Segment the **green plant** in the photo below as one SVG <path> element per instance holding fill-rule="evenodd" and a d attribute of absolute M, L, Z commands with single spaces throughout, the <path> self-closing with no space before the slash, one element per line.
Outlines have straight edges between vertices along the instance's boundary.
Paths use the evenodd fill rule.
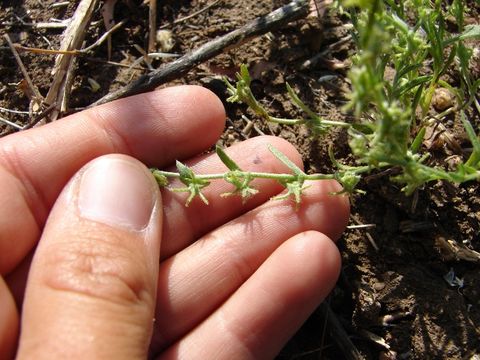
<path fill-rule="evenodd" d="M 353 112 L 356 121 L 348 123 L 324 119 L 309 108 L 287 83 L 287 91 L 293 103 L 307 115 L 303 119 L 289 119 L 273 117 L 256 99 L 250 88 L 251 80 L 246 66 L 242 64 L 235 86 L 226 80 L 230 97 L 227 101 L 245 103 L 257 115 L 266 121 L 290 125 L 303 124 L 309 128 L 313 136 L 321 136 L 334 127 L 346 128 L 349 135 L 349 145 L 357 163 L 351 167 L 335 161 L 333 149 L 329 151 L 331 159 L 337 170 L 331 174 L 306 174 L 292 163 L 276 149 L 270 148 L 274 155 L 292 170 L 292 174 L 275 174 L 244 171 L 219 147 L 216 152 L 229 171 L 220 174 L 198 175 L 184 165 L 177 162 L 178 173 L 152 170 L 161 184 L 166 185 L 168 177 L 178 178 L 186 187 L 172 190 L 189 192 L 187 206 L 196 195 L 208 203 L 201 191 L 214 179 L 223 179 L 233 185 L 234 190 L 226 195 L 239 194 L 244 200 L 257 192 L 249 185 L 254 178 L 268 178 L 278 180 L 288 191 L 281 199 L 291 195 L 296 203 L 300 203 L 305 180 L 335 179 L 341 183 L 346 193 L 354 191 L 363 174 L 375 170 L 392 167 L 397 168 L 399 173 L 392 180 L 401 183 L 406 194 L 410 194 L 416 189 L 431 181 L 442 180 L 457 183 L 480 179 L 480 140 L 464 111 L 473 105 L 480 109 L 476 95 L 480 85 L 480 80 L 472 78 L 468 67 L 473 52 L 464 44 L 467 39 L 480 39 L 480 25 L 464 25 L 465 0 L 453 0 L 449 6 L 440 1 L 420 0 L 397 1 L 391 0 L 352 0 L 343 2 L 354 26 L 357 49 L 349 75 L 352 87 L 349 97 L 350 101 L 343 111 Z M 421 153 L 426 128 L 433 121 L 428 114 L 434 93 L 440 87 L 447 88 L 455 97 L 457 105 L 438 115 L 434 121 L 440 121 L 453 112 L 457 112 L 473 148 L 468 158 L 453 171 L 428 165 L 429 152 Z M 460 84 L 455 87 L 442 80 L 442 76 L 452 67 L 456 68 Z M 459 31 L 452 34 L 447 30 L 446 21 L 448 16 L 454 17 Z M 387 68 L 394 74 L 392 78 L 386 76 Z M 409 14 L 416 19 L 414 23 L 409 19 Z"/>
<path fill-rule="evenodd" d="M 202 194 L 202 189 L 209 185 L 211 180 L 221 179 L 233 185 L 233 191 L 221 195 L 224 196 L 239 195 L 245 200 L 259 192 L 250 185 L 251 181 L 256 178 L 270 179 L 278 181 L 288 190 L 286 194 L 275 197 L 274 199 L 283 199 L 292 196 L 298 205 L 301 201 L 301 197 L 302 193 L 305 188 L 304 183 L 307 180 L 313 180 L 332 179 L 336 177 L 332 174 L 306 174 L 277 149 L 272 146 L 268 147 L 274 156 L 292 170 L 292 174 L 287 174 L 256 172 L 245 171 L 241 169 L 237 163 L 225 153 L 221 147 L 217 146 L 216 152 L 220 159 L 226 166 L 228 170 L 222 173 L 200 175 L 196 174 L 189 168 L 185 165 L 177 161 L 177 166 L 178 172 L 169 172 L 156 169 L 151 170 L 153 174 L 160 186 L 166 186 L 168 183 L 168 178 L 175 178 L 180 180 L 185 186 L 180 188 L 173 188 L 172 191 L 179 192 L 185 192 L 189 194 L 186 203 L 187 207 L 196 195 L 207 205 L 209 200 Z"/>

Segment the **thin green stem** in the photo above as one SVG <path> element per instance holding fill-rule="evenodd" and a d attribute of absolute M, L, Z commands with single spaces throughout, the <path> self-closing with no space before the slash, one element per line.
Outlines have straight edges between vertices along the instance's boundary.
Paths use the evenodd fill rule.
<path fill-rule="evenodd" d="M 306 122 L 304 119 L 293 119 L 279 118 L 271 116 L 268 116 L 267 120 L 271 122 L 279 124 L 292 125 L 298 125 L 302 124 Z"/>
<path fill-rule="evenodd" d="M 271 116 L 269 116 L 267 120 L 274 123 L 289 125 L 294 125 L 307 124 L 314 119 L 293 119 L 279 118 Z M 339 121 L 327 120 L 323 119 L 320 121 L 322 125 L 337 126 L 346 128 L 350 128 L 351 124 Z"/>
<path fill-rule="evenodd" d="M 251 172 L 239 172 L 238 175 L 244 177 L 267 179 L 270 179 L 280 181 L 290 181 L 296 179 L 297 175 L 282 173 Z M 195 177 L 196 179 L 209 181 L 210 180 L 223 179 L 231 172 L 223 172 L 225 173 L 201 174 L 196 174 Z M 316 180 L 333 179 L 335 178 L 334 174 L 324 174 L 317 173 L 313 174 L 304 174 L 304 180 Z M 152 169 L 154 174 L 164 176 L 168 178 L 179 179 L 181 174 L 174 172 L 164 171 L 156 169 Z"/>
<path fill-rule="evenodd" d="M 322 119 L 322 124 L 334 126 L 344 127 L 345 128 L 349 128 L 353 126 L 351 124 L 339 121 L 329 120 Z"/>

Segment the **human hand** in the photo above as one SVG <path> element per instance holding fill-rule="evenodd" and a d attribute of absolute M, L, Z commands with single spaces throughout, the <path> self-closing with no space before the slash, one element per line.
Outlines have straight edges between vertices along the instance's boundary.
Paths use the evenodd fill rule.
<path fill-rule="evenodd" d="M 224 128 L 224 110 L 218 99 L 208 91 L 198 87 L 184 86 L 161 90 L 117 101 L 73 115 L 60 121 L 0 139 L 0 309 L 0 358 L 10 358 L 17 352 L 18 358 L 97 358 L 226 359 L 270 358 L 275 355 L 335 285 L 341 259 L 332 239 L 338 238 L 346 225 L 349 209 L 347 197 L 329 195 L 340 187 L 333 181 L 311 182 L 298 211 L 290 200 L 266 201 L 283 189 L 271 180 L 255 180 L 254 185 L 261 191 L 243 205 L 240 198 L 218 196 L 231 188 L 223 182 L 215 182 L 205 190 L 210 206 L 195 200 L 186 209 L 185 194 L 160 191 L 144 164 L 164 168 L 178 158 L 198 172 L 212 172 L 224 169 L 219 159 L 212 155 L 197 155 L 214 144 Z M 271 143 L 301 167 L 300 155 L 286 141 L 273 137 L 257 137 L 227 149 L 229 155 L 247 170 L 285 172 L 286 168 L 269 153 L 266 144 Z M 16 346 L 20 321 L 22 331 Z"/>

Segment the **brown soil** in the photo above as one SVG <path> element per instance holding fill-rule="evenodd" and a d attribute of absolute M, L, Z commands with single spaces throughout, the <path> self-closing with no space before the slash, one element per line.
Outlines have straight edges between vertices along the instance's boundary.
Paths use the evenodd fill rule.
<path fill-rule="evenodd" d="M 352 196 L 352 224 L 375 224 L 374 228 L 348 230 L 339 242 L 343 258 L 343 270 L 337 286 L 328 301 L 353 342 L 366 359 L 399 358 L 472 359 L 480 357 L 480 278 L 478 262 L 454 259 L 448 249 L 448 240 L 480 252 L 480 203 L 478 183 L 455 186 L 444 183 L 431 184 L 410 197 L 403 196 L 398 185 L 389 181 L 387 173 L 366 177 L 359 185 L 367 194 Z M 182 83 L 199 84 L 210 88 L 225 100 L 225 88 L 218 77 L 225 75 L 232 77 L 240 63 L 247 63 L 254 75 L 254 93 L 273 115 L 288 117 L 301 116 L 285 96 L 285 81 L 289 82 L 305 102 L 328 119 L 349 120 L 341 111 L 349 85 L 346 74 L 354 45 L 348 42 L 337 48 L 328 47 L 349 33 L 344 25 L 346 20 L 337 14 L 328 13 L 322 18 L 311 16 L 227 52 L 189 72 L 186 76 L 166 85 Z M 334 131 L 322 140 L 312 140 L 306 129 L 264 124 L 257 119 L 243 106 L 226 104 L 228 116 L 227 127 L 221 141 L 226 145 L 263 133 L 281 136 L 295 144 L 303 156 L 307 171 L 326 172 L 333 170 L 327 155 L 327 148 L 333 144 L 338 158 L 343 161 L 350 161 L 345 132 Z M 172 52 L 183 54 L 198 46 L 286 3 L 279 0 L 238 0 L 234 2 L 223 1 L 209 10 L 180 24 L 171 26 L 175 43 Z M 19 18 L 26 22 L 49 21 L 53 18 L 66 19 L 73 13 L 78 1 L 71 1 L 67 7 L 50 8 L 56 1 L 18 0 L 5 0 L 0 3 L 0 34 L 9 33 L 13 41 L 29 47 L 58 48 L 62 30 L 35 29 L 21 24 Z M 89 57 L 80 58 L 70 102 L 71 109 L 79 110 L 145 72 L 107 64 L 107 45 L 102 45 Z M 118 2 L 115 9 L 115 20 L 128 19 L 127 25 L 112 35 L 111 61 L 130 65 L 141 56 L 133 44 L 146 48 L 148 7 L 127 0 Z M 279 355 L 281 359 L 343 358 L 343 353 L 328 336 L 324 336 L 325 323 L 319 315 L 315 313 Z M 8 47 L 3 42 L 0 54 L 0 75 L 3 80 L 0 91 L 0 107 L 28 111 L 29 101 L 17 84 L 23 79 Z M 23 52 L 21 56 L 32 79 L 43 95 L 49 90 L 54 57 Z M 158 12 L 160 25 L 193 13 L 211 2 L 206 0 L 178 1 L 159 1 Z M 93 18 L 97 23 L 89 28 L 85 41 L 91 45 L 104 31 L 98 8 Z M 329 49 L 323 59 L 311 69 L 299 71 L 299 64 L 318 53 Z M 468 146 L 453 117 L 447 127 L 460 146 Z M 439 143 L 436 151 L 439 158 L 446 154 L 462 156 L 446 143 Z M 452 269 L 456 277 L 463 280 L 463 286 L 450 286 L 443 277 Z M 478 22 L 480 10 L 478 3 L 471 1 L 472 9 L 465 17 Z M 388 353 L 385 346 L 374 342 L 365 331 L 378 336 L 397 354 Z M 244 115 L 256 121 L 256 128 L 246 134 Z M 29 120 L 24 115 L 1 114 L 20 123 Z M 478 129 L 480 121 L 478 112 L 471 110 L 470 119 Z M 101 87 L 96 93 L 91 88 L 87 78 L 94 79 Z M 376 251 L 369 238 L 379 247 Z"/>

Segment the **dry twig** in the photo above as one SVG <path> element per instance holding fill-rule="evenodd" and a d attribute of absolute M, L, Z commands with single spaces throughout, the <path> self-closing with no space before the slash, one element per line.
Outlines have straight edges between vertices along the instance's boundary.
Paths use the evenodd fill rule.
<path fill-rule="evenodd" d="M 23 46 L 19 44 L 13 44 L 16 49 L 20 51 L 25 51 L 37 54 L 56 55 L 61 55 L 59 54 L 68 55 L 75 55 L 79 56 L 84 55 L 88 53 L 95 48 L 99 46 L 105 42 L 109 36 L 111 34 L 123 26 L 127 22 L 126 18 L 112 27 L 107 31 L 99 38 L 92 44 L 82 49 L 65 50 L 47 49 L 27 47 Z"/>
<path fill-rule="evenodd" d="M 117 62 L 105 60 L 106 59 L 91 57 L 86 57 L 85 59 L 88 61 L 105 64 L 113 66 L 121 67 L 131 69 L 143 71 L 146 69 L 143 67 L 137 66 L 133 66 L 130 64 L 125 64 Z"/>
<path fill-rule="evenodd" d="M 73 80 L 73 72 L 75 60 L 75 56 L 68 54 L 61 54 L 57 56 L 55 65 L 52 73 L 54 77 L 48 93 L 45 100 L 47 104 L 56 104 L 60 107 L 54 110 L 51 117 L 54 121 L 61 112 L 66 111 L 68 97 Z M 67 28 L 64 32 L 62 41 L 60 47 L 60 51 L 70 51 L 80 49 L 89 23 L 94 9 L 95 9 L 98 0 L 81 0 Z"/>
<path fill-rule="evenodd" d="M 156 26 L 157 20 L 156 16 L 157 10 L 157 0 L 150 0 L 149 3 L 149 28 L 148 49 L 148 53 L 151 53 L 156 51 L 156 30 L 157 32 Z"/>
<path fill-rule="evenodd" d="M 451 239 L 446 238 L 442 236 L 437 236 L 435 239 L 435 245 L 439 250 L 443 257 L 445 261 L 458 261 L 462 260 L 475 263 L 480 263 L 480 253 L 471 249 L 466 246 Z"/>
<path fill-rule="evenodd" d="M 2 117 L 0 117 L 0 122 L 13 128 L 17 130 L 23 130 L 23 127 L 9 120 Z"/>
<path fill-rule="evenodd" d="M 105 0 L 103 5 L 100 11 L 102 15 L 104 22 L 105 29 L 108 31 L 111 29 L 114 23 L 114 10 L 117 0 Z M 108 36 L 107 50 L 108 56 L 108 60 L 112 59 L 111 58 L 112 46 L 111 37 Z"/>
<path fill-rule="evenodd" d="M 120 98 L 153 90 L 156 87 L 181 76 L 197 65 L 229 49 L 240 45 L 258 36 L 266 33 L 293 21 L 306 16 L 308 12 L 308 1 L 304 0 L 296 0 L 262 17 L 256 19 L 242 27 L 207 43 L 177 60 L 163 66 L 149 74 L 141 76 L 139 79 L 115 92 L 108 94 L 91 105 L 92 106 L 105 103 Z"/>
<path fill-rule="evenodd" d="M 340 322 L 333 311 L 331 309 L 328 303 L 324 301 L 319 307 L 319 311 L 321 318 L 326 319 L 328 322 L 327 330 L 330 334 L 330 338 L 335 342 L 337 346 L 341 351 L 345 359 L 352 360 L 363 360 L 362 356 L 350 339 L 348 335 Z"/>
<path fill-rule="evenodd" d="M 38 29 L 63 29 L 67 27 L 68 25 L 68 21 L 64 22 L 24 22 L 23 20 L 19 19 L 22 26 L 35 28 Z M 11 22 L 2 22 L 2 24 L 0 25 L 7 26 L 13 26 L 18 25 L 18 23 L 9 21 Z"/>
<path fill-rule="evenodd" d="M 49 8 L 55 8 L 64 7 L 68 6 L 70 2 L 68 1 L 62 1 L 64 2 L 59 2 L 49 5 Z"/>
<path fill-rule="evenodd" d="M 27 84 L 34 99 L 30 99 L 35 102 L 40 103 L 43 99 L 43 98 L 38 89 L 33 83 L 17 51 L 8 34 L 5 34 L 4 37 L 6 40 L 13 54 L 18 65 Z"/>
<path fill-rule="evenodd" d="M 27 124 L 23 126 L 13 123 L 5 119 L 1 118 L 0 119 L 1 120 L 8 125 L 10 125 L 10 129 L 7 130 L 1 133 L 3 137 L 12 133 L 16 130 L 21 131 L 29 129 L 33 127 L 39 123 L 49 115 L 55 108 L 56 104 L 52 104 L 42 111 L 42 112 L 31 115 L 31 118 Z M 19 113 L 26 113 L 24 112 L 16 112 Z"/>

